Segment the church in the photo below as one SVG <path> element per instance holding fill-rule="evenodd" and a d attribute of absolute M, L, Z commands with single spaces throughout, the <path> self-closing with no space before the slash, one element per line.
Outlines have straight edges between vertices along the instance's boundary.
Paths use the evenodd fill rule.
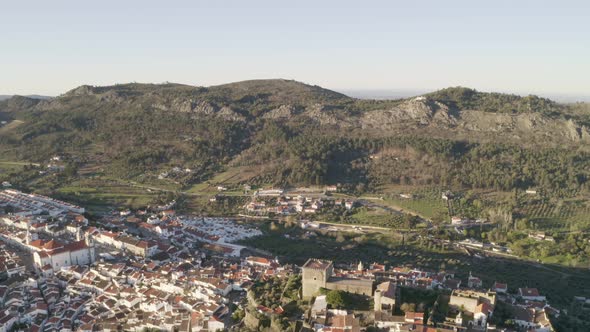
<path fill-rule="evenodd" d="M 95 250 L 93 240 L 89 237 L 82 238 L 80 230 L 77 235 L 77 241 L 65 244 L 59 242 L 54 240 L 47 241 L 43 240 L 33 240 L 27 236 L 27 244 L 34 252 L 34 261 L 36 266 L 41 269 L 45 270 L 50 267 L 52 269 L 58 271 L 62 266 L 79 265 L 88 265 L 95 262 Z"/>

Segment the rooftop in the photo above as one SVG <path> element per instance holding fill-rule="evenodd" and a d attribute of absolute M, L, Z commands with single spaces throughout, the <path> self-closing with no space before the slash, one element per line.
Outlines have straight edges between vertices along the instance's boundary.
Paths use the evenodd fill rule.
<path fill-rule="evenodd" d="M 332 264 L 332 262 L 327 260 L 316 259 L 310 258 L 303 266 L 303 268 L 314 269 L 325 270 L 329 268 Z"/>

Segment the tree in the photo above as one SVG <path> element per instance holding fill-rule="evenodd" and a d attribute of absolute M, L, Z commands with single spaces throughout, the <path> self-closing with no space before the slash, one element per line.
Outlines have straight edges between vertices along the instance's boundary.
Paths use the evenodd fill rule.
<path fill-rule="evenodd" d="M 416 216 L 408 214 L 407 213 L 404 217 L 404 224 L 407 229 L 412 229 L 420 222 L 420 218 Z"/>
<path fill-rule="evenodd" d="M 239 308 L 232 313 L 232 318 L 235 322 L 239 322 L 240 321 L 244 318 L 245 314 L 244 310 L 240 308 Z"/>
<path fill-rule="evenodd" d="M 347 295 L 345 292 L 336 290 L 331 290 L 327 293 L 326 297 L 326 301 L 334 308 L 336 308 L 340 309 L 345 308 L 349 306 L 349 300 Z"/>
<path fill-rule="evenodd" d="M 72 163 L 68 163 L 64 169 L 63 174 L 65 177 L 69 178 L 73 177 L 77 175 L 77 169 L 76 165 Z"/>
<path fill-rule="evenodd" d="M 414 312 L 416 309 L 416 304 L 414 303 L 408 303 L 405 302 L 401 305 L 400 309 L 405 312 Z"/>

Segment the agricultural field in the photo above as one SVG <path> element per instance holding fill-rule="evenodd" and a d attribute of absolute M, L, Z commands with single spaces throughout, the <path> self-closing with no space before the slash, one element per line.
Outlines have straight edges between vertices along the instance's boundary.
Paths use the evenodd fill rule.
<path fill-rule="evenodd" d="M 29 165 L 26 163 L 15 162 L 5 161 L 0 161 L 0 174 L 5 173 L 14 172 L 22 170 L 25 165 Z"/>
<path fill-rule="evenodd" d="M 400 213 L 393 213 L 377 207 L 363 207 L 356 209 L 355 213 L 343 220 L 343 223 L 350 224 L 355 224 L 372 226 L 396 229 L 405 228 L 404 219 L 404 214 Z"/>
<path fill-rule="evenodd" d="M 581 200 L 572 199 L 568 200 L 560 200 L 556 203 L 551 202 L 533 201 L 525 202 L 519 210 L 522 215 L 529 220 L 532 225 L 538 230 L 553 231 L 590 231 L 590 205 L 587 200 Z"/>
<path fill-rule="evenodd" d="M 209 180 L 192 186 L 185 191 L 189 193 L 213 193 L 218 192 L 217 186 L 222 186 L 227 187 L 229 192 L 237 192 L 242 193 L 243 189 L 242 184 L 247 182 L 248 180 L 257 175 L 257 173 L 255 169 L 248 167 L 235 167 L 217 174 Z"/>
<path fill-rule="evenodd" d="M 82 179 L 71 183 L 66 186 L 60 187 L 55 191 L 59 197 L 82 205 L 92 212 L 102 212 L 108 210 L 113 207 L 124 207 L 139 208 L 152 204 L 158 199 L 159 193 L 142 188 L 115 181 L 107 181 L 103 179 Z"/>
<path fill-rule="evenodd" d="M 425 218 L 430 219 L 438 215 L 441 215 L 448 218 L 448 210 L 445 201 L 442 200 L 441 195 L 444 189 L 439 187 L 423 187 L 421 188 L 408 188 L 404 191 L 398 189 L 396 192 L 388 193 L 384 198 L 384 202 L 391 204 L 396 207 L 405 209 L 415 213 Z M 413 198 L 404 198 L 400 197 L 400 194 L 411 194 Z"/>

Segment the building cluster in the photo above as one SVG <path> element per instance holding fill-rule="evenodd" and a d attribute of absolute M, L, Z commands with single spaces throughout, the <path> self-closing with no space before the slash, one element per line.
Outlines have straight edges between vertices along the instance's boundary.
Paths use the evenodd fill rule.
<path fill-rule="evenodd" d="M 164 262 L 147 259 L 137 260 L 124 255 L 110 260 L 105 260 L 88 265 L 74 265 L 60 268 L 54 275 L 18 280 L 7 286 L 0 287 L 0 300 L 2 312 L 0 316 L 0 330 L 7 331 L 18 323 L 29 331 L 142 331 L 146 328 L 169 331 L 216 331 L 225 329 L 230 321 L 230 293 L 241 292 L 249 287 L 254 280 L 268 276 L 292 274 L 275 261 L 259 257 L 250 257 L 241 261 L 204 261 L 201 256 L 186 256 L 179 252 Z"/>
<path fill-rule="evenodd" d="M 536 241 L 544 241 L 555 242 L 555 239 L 551 236 L 546 235 L 545 232 L 533 232 L 535 233 L 530 233 L 529 232 L 528 237 Z"/>
<path fill-rule="evenodd" d="M 451 224 L 454 225 L 470 225 L 486 223 L 488 221 L 485 219 L 470 219 L 459 216 L 453 216 L 451 219 Z"/>
<path fill-rule="evenodd" d="M 26 272 L 26 268 L 20 254 L 16 252 L 7 246 L 3 244 L 0 249 L 0 279 L 7 279 L 12 277 L 16 275 L 22 275 Z"/>
<path fill-rule="evenodd" d="M 168 171 L 165 171 L 158 174 L 158 179 L 165 179 L 169 177 L 181 176 L 193 173 L 193 170 L 190 168 L 183 168 L 177 166 L 173 167 Z"/>
<path fill-rule="evenodd" d="M 27 202 L 18 206 L 17 210 L 8 214 L 0 216 L 0 239 L 4 242 L 29 253 L 33 258 L 33 263 L 38 271 L 47 275 L 51 275 L 63 266 L 92 264 L 95 260 L 95 250 L 93 240 L 81 229 L 87 225 L 88 221 L 83 215 L 79 214 L 83 209 L 70 204 L 42 196 L 18 193 L 15 197 L 26 197 L 19 202 Z"/>
<path fill-rule="evenodd" d="M 339 290 L 361 295 L 372 296 L 374 305 L 374 325 L 384 331 L 426 331 L 436 324 L 436 331 L 500 331 L 490 322 L 499 301 L 507 308 L 515 328 L 538 331 L 553 331 L 549 316 L 559 316 L 559 311 L 549 305 L 545 297 L 539 294 L 538 290 L 533 288 L 519 288 L 509 293 L 507 284 L 496 282 L 489 288 L 485 288 L 481 279 L 470 274 L 465 281 L 455 276 L 454 271 L 430 271 L 404 266 L 387 269 L 382 264 L 372 264 L 366 268 L 360 263 L 355 267 L 344 267 L 337 270 L 331 261 L 310 258 L 302 267 L 302 293 L 305 298 L 314 299 L 309 320 L 310 325 L 316 332 L 335 331 L 359 331 L 359 318 L 352 313 L 340 310 L 328 310 L 325 296 L 320 294 L 320 289 Z M 437 290 L 444 290 L 427 316 L 429 321 L 424 321 L 424 313 L 401 308 L 401 287 Z M 353 322 L 342 327 L 341 321 Z M 401 310 L 405 310 L 404 315 L 395 315 Z M 441 322 L 440 315 L 446 317 Z M 440 317 L 436 322 L 433 317 Z"/>
<path fill-rule="evenodd" d="M 85 212 L 84 208 L 65 202 L 41 195 L 33 194 L 27 194 L 17 190 L 11 189 L 6 189 L 0 192 L 0 208 L 9 209 L 11 214 L 19 216 L 26 216 L 46 214 L 53 217 L 69 212 L 81 214 Z"/>
<path fill-rule="evenodd" d="M 146 257 L 161 252 L 157 249 L 165 244 L 172 244 L 180 248 L 192 248 L 201 243 L 204 248 L 221 255 L 228 256 L 239 256 L 244 247 L 233 243 L 246 238 L 262 235 L 261 231 L 256 227 L 242 223 L 235 219 L 225 218 L 186 216 L 177 216 L 174 210 L 165 210 L 150 214 L 145 211 L 138 211 L 134 214 L 130 211 L 125 211 L 120 215 L 109 217 L 101 223 L 110 229 L 117 228 L 126 230 L 122 232 L 103 230 L 97 230 L 95 235 L 97 242 L 120 249 L 126 249 L 134 254 Z"/>
<path fill-rule="evenodd" d="M 230 321 L 230 293 L 237 290 L 239 294 L 256 279 L 289 273 L 274 260 L 258 257 L 250 257 L 242 261 L 237 258 L 226 259 L 240 254 L 242 247 L 230 242 L 261 234 L 260 230 L 227 218 L 204 218 L 177 216 L 173 210 L 156 208 L 152 211 L 122 211 L 105 217 L 101 227 L 89 226 L 86 218 L 80 214 L 83 210 L 67 203 L 40 196 L 9 192 L 12 196 L 8 213 L 0 216 L 0 238 L 4 244 L 0 254 L 1 276 L 11 281 L 4 287 L 0 287 L 0 331 L 7 331 L 16 326 L 28 331 L 141 331 L 146 328 L 183 331 L 216 331 L 225 328 Z M 16 248 L 22 252 L 28 252 L 31 270 L 27 271 L 20 254 L 16 254 L 9 248 Z M 207 252 L 213 254 L 208 260 Z"/>
<path fill-rule="evenodd" d="M 348 310 L 334 309 L 328 309 L 326 299 L 326 295 L 321 295 L 316 298 L 311 310 L 311 320 L 314 322 L 313 327 L 314 331 L 319 332 L 361 332 L 360 320 L 352 313 L 348 313 Z"/>
<path fill-rule="evenodd" d="M 281 194 L 275 198 L 269 199 L 265 196 L 261 197 L 254 194 L 252 201 L 245 205 L 245 209 L 248 213 L 261 214 L 267 214 L 271 213 L 284 216 L 296 214 L 314 214 L 319 212 L 326 208 L 344 208 L 350 211 L 354 206 L 354 201 L 350 200 L 336 199 L 325 197 L 316 197 L 301 195 L 302 194 L 290 196 Z"/>
<path fill-rule="evenodd" d="M 43 196 L 26 194 L 12 190 L 0 191 L 0 204 L 6 213 L 0 216 L 0 239 L 4 244 L 0 251 L 0 278 L 5 281 L 0 288 L 0 332 L 18 328 L 29 331 L 141 331 L 148 329 L 183 331 L 216 331 L 230 328 L 232 309 L 245 296 L 244 292 L 256 281 L 262 281 L 279 276 L 286 278 L 295 272 L 287 266 L 281 266 L 276 259 L 251 256 L 241 260 L 242 247 L 235 241 L 263 234 L 260 230 L 234 219 L 178 216 L 172 208 L 175 202 L 145 211 L 118 211 L 104 217 L 100 227 L 90 226 L 82 208 Z M 361 332 L 361 319 L 356 313 L 328 308 L 326 296 L 319 295 L 321 289 L 343 291 L 373 298 L 372 316 L 375 326 L 385 331 L 426 331 L 434 325 L 433 317 L 445 316 L 444 321 L 436 321 L 438 331 L 494 331 L 491 321 L 499 302 L 508 307 L 515 325 L 523 329 L 542 331 L 552 331 L 549 316 L 560 315 L 535 288 L 519 288 L 510 292 L 506 284 L 497 282 L 485 289 L 482 279 L 472 275 L 463 280 L 452 271 L 432 271 L 404 266 L 387 268 L 381 263 L 335 266 L 333 262 L 319 259 L 310 259 L 301 267 L 303 299 L 313 300 L 312 308 L 306 315 L 306 325 L 318 332 Z M 406 308 L 403 316 L 399 316 L 401 287 L 444 290 L 429 314 Z M 335 204 L 346 205 L 344 201 L 316 199 L 308 201 L 300 196 L 294 200 L 319 207 Z M 258 312 L 265 315 L 284 315 L 281 305 L 270 308 L 257 305 Z M 271 198 L 279 206 L 290 207 L 292 199 L 281 194 Z"/>

